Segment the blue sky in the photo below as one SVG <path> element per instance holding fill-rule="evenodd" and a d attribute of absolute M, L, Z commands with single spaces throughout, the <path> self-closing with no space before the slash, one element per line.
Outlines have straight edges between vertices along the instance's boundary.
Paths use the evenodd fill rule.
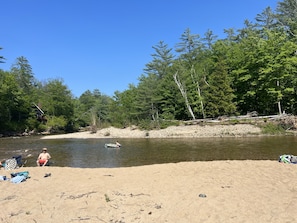
<path fill-rule="evenodd" d="M 0 64 L 0 69 L 9 70 L 15 62 L 17 57 L 23 56 L 27 58 L 32 67 L 35 78 L 40 81 L 44 81 L 57 78 L 62 79 L 74 96 L 78 97 L 87 90 L 99 89 L 102 94 L 112 96 L 115 91 L 123 91 L 128 89 L 129 84 L 137 84 L 146 64 L 152 61 L 153 46 L 157 45 L 159 41 L 164 41 L 169 47 L 173 49 L 180 40 L 181 35 L 188 27 L 193 34 L 198 34 L 203 37 L 208 29 L 220 38 L 225 38 L 223 30 L 231 28 L 238 29 L 244 27 L 244 19 L 252 20 L 268 6 L 275 10 L 278 1 L 274 0 L 174 0 L 43 0 L 9 0 L 1 2 L 1 8 L 0 19 L 1 23 L 0 36 L 0 55 L 6 58 L 5 64 Z"/>

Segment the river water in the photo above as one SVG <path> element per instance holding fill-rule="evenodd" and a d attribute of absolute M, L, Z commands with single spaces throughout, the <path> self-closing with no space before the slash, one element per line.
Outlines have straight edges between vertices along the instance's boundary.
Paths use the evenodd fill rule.
<path fill-rule="evenodd" d="M 195 138 L 173 139 L 121 139 L 120 142 L 123 146 L 119 149 L 111 148 L 105 148 L 105 143 L 114 143 L 113 139 L 41 139 L 39 137 L 0 138 L 0 159 L 6 159 L 16 155 L 22 155 L 24 161 L 26 161 L 26 166 L 36 166 L 35 160 L 43 147 L 47 147 L 52 157 L 52 165 L 63 167 L 100 168 L 126 167 L 166 163 L 173 163 L 185 161 L 201 161 L 224 160 L 278 160 L 279 155 L 286 154 L 290 154 L 297 155 L 296 145 L 297 141 L 297 137 L 291 136 L 271 136 L 257 137 L 223 138 Z"/>

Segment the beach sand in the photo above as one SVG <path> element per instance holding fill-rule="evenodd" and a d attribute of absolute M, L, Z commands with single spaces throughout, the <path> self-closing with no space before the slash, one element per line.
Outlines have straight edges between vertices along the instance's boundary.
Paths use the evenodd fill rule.
<path fill-rule="evenodd" d="M 145 131 L 130 127 L 122 129 L 112 127 L 101 129 L 99 129 L 96 133 L 92 133 L 88 131 L 56 135 L 51 135 L 43 136 L 42 139 L 48 139 L 71 138 L 186 138 L 209 137 L 242 137 L 250 135 L 254 135 L 253 136 L 261 134 L 261 129 L 255 125 L 245 124 L 238 124 L 234 125 L 199 125 L 177 126 L 171 126 L 165 129 Z"/>
<path fill-rule="evenodd" d="M 31 178 L 19 184 L 14 184 L 8 181 L 0 181 L 0 200 L 1 204 L 0 215 L 0 221 L 12 223 L 25 222 L 61 223 L 65 222 L 110 222 L 114 223 L 149 222 L 222 222 L 272 223 L 297 222 L 297 183 L 295 179 L 297 172 L 297 165 L 280 163 L 276 161 L 247 161 L 240 161 L 186 162 L 123 168 L 106 168 L 90 169 L 59 167 L 23 167 L 14 171 L 29 171 Z M 9 176 L 10 171 L 0 169 L 0 175 Z M 50 172 L 51 177 L 43 177 Z"/>

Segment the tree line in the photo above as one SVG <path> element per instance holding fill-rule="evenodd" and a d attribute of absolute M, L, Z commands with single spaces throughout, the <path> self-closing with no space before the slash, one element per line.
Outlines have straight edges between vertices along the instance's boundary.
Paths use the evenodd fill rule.
<path fill-rule="evenodd" d="M 99 89 L 88 90 L 78 97 L 74 97 L 62 79 L 50 79 L 44 82 L 36 80 L 29 62 L 24 56 L 18 57 L 15 63 L 9 71 L 0 70 L 0 130 L 2 134 L 10 132 L 31 131 L 60 131 L 67 132 L 76 131 L 82 127 L 92 126 L 92 131 L 110 125 L 121 127 L 136 125 L 146 129 L 155 128 L 160 128 L 173 123 L 177 120 L 186 120 L 245 114 L 255 111 L 260 115 L 267 115 L 285 113 L 296 114 L 297 102 L 297 0 L 283 0 L 278 3 L 275 12 L 269 6 L 256 16 L 254 21 L 244 21 L 244 27 L 238 30 L 230 29 L 225 29 L 226 38 L 220 40 L 210 29 L 202 36 L 195 34 L 188 28 L 181 34 L 179 42 L 172 49 L 162 40 L 153 47 L 154 52 L 151 56 L 151 61 L 144 65 L 143 73 L 139 77 L 137 85 L 130 84 L 127 89 L 122 92 L 116 91 L 113 97 L 102 94 Z M 5 56 L 0 56 L 0 62 L 5 62 Z"/>

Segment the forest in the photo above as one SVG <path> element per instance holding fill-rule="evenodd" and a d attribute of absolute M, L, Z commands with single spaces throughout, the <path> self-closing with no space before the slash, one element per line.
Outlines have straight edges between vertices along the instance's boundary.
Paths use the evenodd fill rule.
<path fill-rule="evenodd" d="M 291 114 L 296 116 L 297 110 L 297 0 L 283 0 L 278 2 L 275 12 L 269 6 L 255 16 L 254 21 L 243 20 L 243 28 L 237 30 L 231 29 L 225 29 L 226 38 L 220 40 L 210 29 L 202 35 L 192 33 L 190 28 L 185 28 L 174 48 L 169 48 L 165 42 L 161 41 L 151 48 L 155 51 L 151 56 L 151 61 L 144 65 L 143 74 L 140 74 L 137 85 L 130 84 L 128 88 L 122 92 L 116 91 L 112 97 L 102 94 L 99 89 L 88 90 L 78 97 L 74 97 L 69 89 L 62 79 L 49 79 L 43 82 L 36 79 L 30 63 L 25 56 L 18 57 L 10 70 L 1 70 L 1 63 L 5 63 L 5 55 L 0 55 L 0 134 L 5 135 L 28 132 L 73 132 L 86 127 L 91 127 L 92 131 L 112 125 L 121 128 L 134 125 L 144 129 L 163 128 L 181 120 L 214 119 L 223 116 L 231 116 L 244 115 L 250 112 L 255 112 L 259 115 Z"/>

